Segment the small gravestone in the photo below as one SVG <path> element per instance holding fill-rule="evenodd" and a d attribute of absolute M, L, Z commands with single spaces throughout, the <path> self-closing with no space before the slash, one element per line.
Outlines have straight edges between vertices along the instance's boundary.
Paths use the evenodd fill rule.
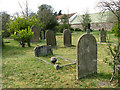
<path fill-rule="evenodd" d="M 106 30 L 105 32 L 104 27 L 100 32 L 100 38 L 101 42 L 106 42 Z"/>
<path fill-rule="evenodd" d="M 88 28 L 86 30 L 87 34 L 90 34 L 90 26 L 91 26 L 89 22 L 88 24 Z"/>
<path fill-rule="evenodd" d="M 95 37 L 91 34 L 85 34 L 81 36 L 78 41 L 77 48 L 77 61 L 76 65 L 77 69 L 77 79 L 79 79 L 85 77 L 90 74 L 97 73 L 97 45 Z"/>
<path fill-rule="evenodd" d="M 47 45 L 56 46 L 56 36 L 54 32 L 55 31 L 49 30 L 47 30 L 46 33 L 46 41 Z"/>
<path fill-rule="evenodd" d="M 36 57 L 48 55 L 53 55 L 53 51 L 51 47 L 52 46 L 38 46 L 40 47 L 35 47 L 34 52 L 34 53 Z"/>
<path fill-rule="evenodd" d="M 86 29 L 87 34 L 90 34 L 90 29 Z"/>
<path fill-rule="evenodd" d="M 72 42 L 71 35 L 71 31 L 66 29 L 67 30 L 64 30 L 63 34 L 63 38 L 64 46 L 71 46 L 72 45 L 71 42 Z"/>
<path fill-rule="evenodd" d="M 32 39 L 31 37 L 31 42 L 39 42 L 40 40 L 39 39 L 40 35 L 40 31 L 38 27 L 36 26 L 32 26 L 31 30 L 32 28 L 32 32 L 34 32 Z"/>

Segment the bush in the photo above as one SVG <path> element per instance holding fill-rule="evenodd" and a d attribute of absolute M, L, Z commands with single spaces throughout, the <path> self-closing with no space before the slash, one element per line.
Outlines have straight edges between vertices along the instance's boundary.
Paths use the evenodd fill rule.
<path fill-rule="evenodd" d="M 64 28 L 65 29 L 68 29 L 68 24 L 60 24 L 56 27 L 58 30 L 58 32 L 63 33 Z M 72 29 L 70 26 L 69 27 Z"/>
<path fill-rule="evenodd" d="M 20 44 L 23 48 L 25 46 L 25 42 L 29 43 L 28 44 L 29 47 L 30 45 L 30 39 L 32 38 L 33 34 L 32 30 L 31 30 L 29 26 L 27 30 L 27 28 L 25 29 L 20 30 L 11 35 L 12 39 L 13 37 L 15 41 L 16 39 Z"/>
<path fill-rule="evenodd" d="M 75 28 L 75 31 L 83 31 L 79 28 Z"/>
<path fill-rule="evenodd" d="M 112 32 L 113 32 L 115 36 L 120 37 L 120 21 L 116 23 L 115 23 L 112 28 Z"/>

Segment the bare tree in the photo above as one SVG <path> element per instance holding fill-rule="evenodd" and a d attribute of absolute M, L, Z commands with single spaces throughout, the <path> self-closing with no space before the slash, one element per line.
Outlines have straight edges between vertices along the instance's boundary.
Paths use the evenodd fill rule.
<path fill-rule="evenodd" d="M 112 76 L 110 80 L 111 81 L 112 81 L 116 70 L 116 67 L 118 67 L 118 85 L 120 88 L 120 67 L 117 66 L 120 66 L 120 48 L 119 50 L 120 44 L 120 0 L 110 0 L 108 1 L 103 1 L 99 2 L 98 7 L 100 7 L 102 10 L 102 12 L 108 11 L 112 12 L 117 19 L 118 23 L 116 23 L 116 26 L 114 26 L 116 30 L 114 30 L 114 34 L 118 37 L 118 43 L 117 48 L 113 50 L 110 45 L 111 44 L 108 44 L 109 48 L 110 51 L 113 57 L 113 71 Z"/>
<path fill-rule="evenodd" d="M 106 11 L 111 11 L 117 18 L 118 21 L 120 21 L 120 0 L 110 0 L 108 1 L 103 1 L 99 2 L 98 7 L 100 7 L 104 13 Z"/>

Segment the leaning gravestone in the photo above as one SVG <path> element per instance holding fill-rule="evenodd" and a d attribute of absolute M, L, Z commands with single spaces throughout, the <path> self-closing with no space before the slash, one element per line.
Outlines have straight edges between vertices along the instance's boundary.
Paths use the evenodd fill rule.
<path fill-rule="evenodd" d="M 40 40 L 39 39 L 40 35 L 40 31 L 38 27 L 36 26 L 32 26 L 31 30 L 32 28 L 32 32 L 34 32 L 32 39 L 31 37 L 31 42 L 39 42 Z"/>
<path fill-rule="evenodd" d="M 71 35 L 71 31 L 66 29 L 67 30 L 64 30 L 63 34 L 63 38 L 64 46 L 71 46 L 72 45 L 71 42 L 72 42 Z"/>
<path fill-rule="evenodd" d="M 56 46 L 56 36 L 54 32 L 55 31 L 49 30 L 47 30 L 46 33 L 46 41 L 47 45 Z"/>
<path fill-rule="evenodd" d="M 78 41 L 77 48 L 77 65 L 76 63 L 77 69 L 77 79 L 79 79 L 85 77 L 90 74 L 97 73 L 97 45 L 96 40 L 94 36 L 91 35 L 93 34 L 85 34 L 81 36 Z"/>
<path fill-rule="evenodd" d="M 34 52 L 34 53 L 36 57 L 48 55 L 53 55 L 53 51 L 51 47 L 52 46 L 38 46 L 40 47 L 35 47 Z"/>
<path fill-rule="evenodd" d="M 100 33 L 100 38 L 101 42 L 106 42 L 106 32 L 103 28 Z"/>

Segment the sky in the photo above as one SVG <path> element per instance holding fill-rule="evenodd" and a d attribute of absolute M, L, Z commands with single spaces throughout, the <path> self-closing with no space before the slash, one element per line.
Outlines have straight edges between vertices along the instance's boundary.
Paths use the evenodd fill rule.
<path fill-rule="evenodd" d="M 86 11 L 88 11 L 90 13 L 95 13 L 100 11 L 98 10 L 100 9 L 96 8 L 97 3 L 101 0 L 28 0 L 28 5 L 31 11 L 36 13 L 38 10 L 38 6 L 43 5 L 41 4 L 46 4 L 50 5 L 55 9 L 53 10 L 59 12 L 59 10 L 62 10 L 62 14 L 74 13 L 78 12 L 76 13 L 82 14 Z M 5 11 L 9 14 L 13 15 L 13 14 L 17 12 L 21 12 L 22 10 L 19 5 L 18 2 L 20 3 L 24 10 L 25 8 L 25 4 L 26 0 L 0 0 L 0 12 Z"/>

